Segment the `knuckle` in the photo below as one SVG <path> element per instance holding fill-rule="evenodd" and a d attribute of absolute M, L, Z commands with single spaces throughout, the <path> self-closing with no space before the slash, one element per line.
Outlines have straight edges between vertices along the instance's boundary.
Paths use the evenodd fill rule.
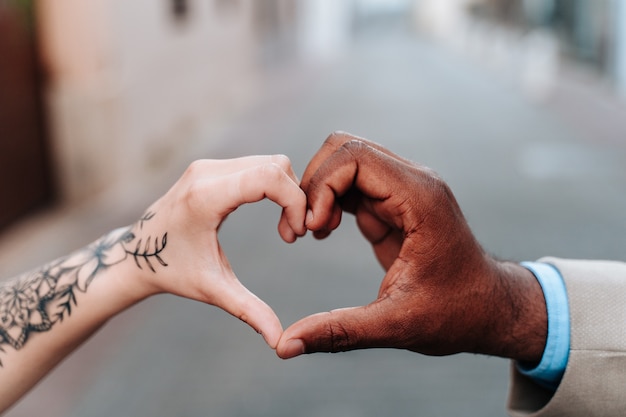
<path fill-rule="evenodd" d="M 182 198 L 185 207 L 192 213 L 194 213 L 202 209 L 204 205 L 204 201 L 206 200 L 206 195 L 205 188 L 204 184 L 200 184 L 199 182 L 192 182 L 186 189 Z"/>
<path fill-rule="evenodd" d="M 281 180 L 285 174 L 285 172 L 281 166 L 274 162 L 264 165 L 260 168 L 261 172 L 266 181 L 273 182 L 277 182 Z"/>
<path fill-rule="evenodd" d="M 331 133 L 327 138 L 323 144 L 328 145 L 335 147 L 339 147 L 345 142 L 354 139 L 353 136 L 345 132 L 337 130 Z"/>
<path fill-rule="evenodd" d="M 203 170 L 207 163 L 207 160 L 195 160 L 188 166 L 184 174 L 185 176 L 189 177 L 193 177 Z"/>
<path fill-rule="evenodd" d="M 435 171 L 428 167 L 416 164 L 415 166 L 407 167 L 405 171 L 407 175 L 406 178 L 413 186 L 411 188 L 423 198 L 427 201 L 438 202 L 443 198 L 447 198 L 452 194 L 449 186 L 441 176 Z"/>
<path fill-rule="evenodd" d="M 287 171 L 291 169 L 291 162 L 289 158 L 286 155 L 282 154 L 276 154 L 271 157 L 271 162 L 275 164 L 281 168 L 282 170 Z"/>
<path fill-rule="evenodd" d="M 319 191 L 322 186 L 324 183 L 324 178 L 320 175 L 315 175 L 311 177 L 305 190 L 307 196 L 311 199 L 312 195 Z"/>
<path fill-rule="evenodd" d="M 249 317 L 247 313 L 245 312 L 240 312 L 236 314 L 236 317 L 241 321 L 247 324 L 249 324 Z"/>
<path fill-rule="evenodd" d="M 453 195 L 450 186 L 434 171 L 428 168 L 424 169 L 426 179 L 432 191 L 433 196 L 438 200 L 449 200 L 453 198 Z"/>
<path fill-rule="evenodd" d="M 357 139 L 352 139 L 342 144 L 341 150 L 346 151 L 356 159 L 365 152 L 369 152 L 372 148 L 367 144 L 361 140 Z"/>
<path fill-rule="evenodd" d="M 355 333 L 350 330 L 340 322 L 333 321 L 328 323 L 327 331 L 329 344 L 329 352 L 341 352 L 349 350 L 357 343 L 357 338 Z"/>
<path fill-rule="evenodd" d="M 446 184 L 445 183 L 443 179 L 437 172 L 430 168 L 425 166 L 420 166 L 420 170 L 424 176 L 424 177 L 429 178 L 432 182 L 437 184 L 442 183 Z"/>

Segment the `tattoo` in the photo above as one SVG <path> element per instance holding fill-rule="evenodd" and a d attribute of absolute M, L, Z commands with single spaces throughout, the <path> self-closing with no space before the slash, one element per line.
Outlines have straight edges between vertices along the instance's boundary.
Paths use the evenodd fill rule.
<path fill-rule="evenodd" d="M 152 240 L 149 236 L 145 241 L 145 245 L 142 245 L 142 239 L 140 238 L 137 242 L 136 249 L 132 252 L 126 250 L 126 253 L 132 255 L 138 268 L 143 269 L 139 260 L 142 259 L 152 272 L 156 272 L 156 271 L 150 261 L 150 258 L 155 258 L 162 266 L 167 266 L 167 263 L 161 258 L 160 253 L 164 250 L 167 243 L 167 232 L 162 236 L 160 245 L 158 237 L 154 239 L 154 249 L 151 248 Z"/>
<path fill-rule="evenodd" d="M 140 229 L 143 229 L 144 222 L 146 222 L 152 219 L 156 214 L 155 212 L 147 211 L 141 218 L 139 221 Z"/>
<path fill-rule="evenodd" d="M 0 351 L 4 351 L 5 344 L 17 350 L 23 347 L 32 332 L 42 332 L 50 330 L 54 324 L 71 315 L 73 307 L 77 305 L 76 292 L 85 293 L 90 284 L 99 273 L 132 257 L 138 268 L 143 270 L 142 263 L 155 273 L 155 261 L 162 266 L 169 266 L 161 256 L 167 244 L 167 232 L 160 237 L 138 237 L 133 231 L 137 226 L 142 232 L 144 224 L 152 219 L 157 213 L 147 212 L 134 226 L 115 230 L 74 254 L 61 258 L 38 269 L 4 282 L 0 282 Z"/>

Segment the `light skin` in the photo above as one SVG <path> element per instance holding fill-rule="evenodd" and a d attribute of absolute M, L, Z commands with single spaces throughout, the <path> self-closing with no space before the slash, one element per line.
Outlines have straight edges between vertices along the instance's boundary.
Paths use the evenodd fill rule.
<path fill-rule="evenodd" d="M 250 156 L 231 160 L 204 160 L 193 163 L 167 193 L 148 208 L 135 224 L 112 231 L 92 244 L 66 257 L 54 261 L 28 273 L 0 282 L 0 411 L 6 410 L 57 364 L 110 318 L 129 307 L 155 294 L 170 293 L 220 307 L 245 322 L 262 335 L 270 347 L 275 348 L 282 332 L 282 326 L 272 309 L 243 286 L 236 277 L 218 241 L 218 229 L 227 216 L 241 205 L 269 198 L 284 209 L 277 228 L 283 240 L 290 243 L 305 233 L 306 198 L 286 156 Z"/>
<path fill-rule="evenodd" d="M 529 271 L 515 263 L 498 261 L 483 250 L 473 235 L 448 185 L 432 170 L 407 160 L 370 141 L 340 132 L 331 135 L 312 159 L 304 172 L 301 185 L 308 198 L 306 226 L 319 239 L 324 239 L 341 224 L 343 212 L 354 214 L 359 229 L 371 245 L 378 260 L 386 272 L 375 300 L 365 306 L 338 309 L 305 317 L 285 330 L 276 349 L 278 356 L 287 359 L 304 353 L 345 351 L 368 348 L 400 348 L 431 355 L 444 355 L 465 352 L 493 355 L 537 363 L 541 358 L 547 337 L 547 313 L 540 285 Z"/>

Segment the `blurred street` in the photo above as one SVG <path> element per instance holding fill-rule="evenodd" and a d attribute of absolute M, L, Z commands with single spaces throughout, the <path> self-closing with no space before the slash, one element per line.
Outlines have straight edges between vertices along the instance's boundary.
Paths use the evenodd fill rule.
<path fill-rule="evenodd" d="M 403 156 L 434 168 L 449 182 L 480 242 L 497 257 L 530 261 L 545 255 L 580 258 L 626 259 L 626 144 L 603 140 L 607 132 L 579 129 L 574 122 L 589 113 L 570 99 L 538 103 L 478 61 L 402 29 L 382 31 L 363 31 L 339 59 L 303 69 L 295 66 L 268 72 L 263 94 L 226 129 L 195 157 L 222 158 L 253 154 L 284 153 L 290 157 L 298 175 L 331 131 L 342 130 L 374 140 Z M 298 416 L 302 417 L 455 416 L 505 416 L 509 361 L 466 354 L 437 359 L 403 351 L 379 350 L 314 355 L 283 362 L 251 329 L 216 308 L 169 296 L 158 296 L 115 318 L 20 402 L 6 416 L 84 417 Z M 345 217 L 341 228 L 323 242 L 308 236 L 292 245 L 283 244 L 275 230 L 280 211 L 269 201 L 240 208 L 221 228 L 221 241 L 240 280 L 275 309 L 285 327 L 304 316 L 329 309 L 368 303 L 375 297 L 383 272 L 349 216 Z M 0 264 L 5 277 L 75 249 L 114 227 L 130 223 L 176 179 L 167 184 L 129 183 L 127 193 L 40 216 L 9 230 L 0 237 Z"/>

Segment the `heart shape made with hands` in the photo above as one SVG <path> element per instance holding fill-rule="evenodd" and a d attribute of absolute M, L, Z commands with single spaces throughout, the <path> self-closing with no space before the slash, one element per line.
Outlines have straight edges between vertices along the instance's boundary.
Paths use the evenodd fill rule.
<path fill-rule="evenodd" d="M 394 154 L 380 145 L 343 133 L 337 133 L 330 136 L 308 164 L 300 184 L 285 156 L 246 158 L 213 169 L 225 172 L 196 188 L 199 217 L 205 219 L 208 211 L 214 212 L 211 226 L 215 239 L 211 248 L 213 268 L 221 278 L 208 301 L 249 323 L 282 358 L 290 358 L 306 352 L 333 352 L 372 347 L 389 347 L 436 355 L 469 352 L 493 354 L 531 361 L 541 357 L 546 334 L 532 329 L 544 329 L 546 313 L 541 288 L 532 274 L 518 264 L 497 262 L 484 251 L 473 234 L 450 188 L 434 171 Z M 323 239 L 340 225 L 343 211 L 354 214 L 359 230 L 372 246 L 377 259 L 385 271 L 376 299 L 366 305 L 310 315 L 293 324 L 283 332 L 280 322 L 273 310 L 238 281 L 217 241 L 217 231 L 224 219 L 240 205 L 260 201 L 266 197 L 284 208 L 277 228 L 281 237 L 289 244 L 310 230 L 316 238 Z M 529 301 L 523 305 L 539 306 L 519 312 L 501 301 L 519 297 Z M 501 282 L 514 283 L 515 297 L 510 294 L 511 288 Z M 510 328 L 519 329 L 514 337 L 507 338 Z M 520 350 L 518 340 L 530 341 Z M 496 316 L 498 325 L 486 326 Z M 224 190 L 222 194 L 215 197 L 215 189 Z M 522 350 L 516 357 L 510 353 Z M 530 321 L 538 325 L 527 326 Z"/>
<path fill-rule="evenodd" d="M 476 297 L 474 289 L 485 286 L 477 280 L 491 275 L 488 259 L 472 234 L 449 188 L 434 171 L 397 156 L 379 145 L 345 134 L 338 133 L 329 137 L 307 166 L 300 183 L 294 173 L 288 158 L 284 156 L 260 156 L 221 161 L 203 161 L 183 176 L 182 198 L 175 199 L 176 206 L 187 207 L 178 220 L 189 228 L 184 235 L 200 239 L 181 243 L 183 259 L 203 248 L 209 250 L 200 257 L 201 263 L 190 262 L 189 275 L 204 271 L 209 275 L 200 291 L 187 291 L 191 296 L 217 306 L 246 322 L 262 335 L 281 358 L 290 358 L 306 352 L 321 351 L 333 352 L 368 347 L 395 347 L 430 353 L 450 353 L 471 347 L 471 338 L 464 338 L 473 324 L 459 320 L 454 311 L 464 311 L 468 297 Z M 257 202 L 267 198 L 283 208 L 277 230 L 284 241 L 291 243 L 311 229 L 317 239 L 325 238 L 340 225 L 343 211 L 354 214 L 359 229 L 372 246 L 377 259 L 386 271 L 375 300 L 367 305 L 315 314 L 299 320 L 284 331 L 274 311 L 245 287 L 236 277 L 217 239 L 217 232 L 227 216 L 243 204 Z M 457 340 L 447 341 L 453 333 L 463 335 Z M 445 352 L 437 347 L 446 342 Z M 446 294 L 444 306 L 441 302 L 441 294 Z M 206 234 L 197 228 L 203 224 Z M 449 262 L 453 258 L 464 262 Z"/>
<path fill-rule="evenodd" d="M 197 237 L 202 241 L 192 239 L 181 243 L 180 256 L 172 256 L 181 259 L 189 259 L 191 253 L 197 253 L 199 248 L 204 247 L 206 252 L 200 258 L 203 262 L 199 264 L 190 260 L 187 274 L 193 275 L 205 270 L 209 276 L 201 280 L 202 288 L 196 289 L 180 285 L 174 287 L 168 282 L 164 284 L 165 290 L 186 297 L 200 300 L 219 307 L 245 322 L 262 335 L 270 347 L 277 348 L 284 332 L 280 321 L 271 307 L 245 287 L 237 278 L 218 239 L 218 231 L 227 217 L 241 205 L 268 199 L 283 208 L 278 225 L 279 234 L 285 242 L 292 243 L 299 237 L 304 236 L 307 230 L 306 223 L 318 224 L 313 230 L 316 238 L 323 238 L 340 225 L 342 209 L 332 196 L 332 203 L 316 210 L 317 218 L 313 219 L 312 211 L 308 209 L 307 197 L 291 166 L 290 160 L 283 155 L 245 157 L 228 160 L 205 160 L 194 163 L 172 189 L 183 192 L 173 192 L 175 208 L 185 208 L 178 217 L 189 229 L 182 235 Z M 280 357 L 296 356 L 292 352 L 303 353 L 305 347 L 286 341 L 277 351 Z M 307 171 L 316 165 L 313 160 Z M 323 219 L 324 226 L 320 227 L 319 219 Z M 197 225 L 203 225 L 205 233 L 200 229 Z M 173 246 L 174 234 L 170 234 Z"/>
<path fill-rule="evenodd" d="M 314 311 L 325 311 L 333 306 L 350 305 L 363 302 L 377 292 L 380 267 L 374 256 L 368 256 L 372 250 L 360 236 L 354 222 L 348 222 L 341 229 L 334 232 L 333 238 L 320 243 L 309 235 L 287 246 L 276 236 L 273 218 L 276 214 L 276 207 L 272 204 L 261 203 L 239 207 L 220 228 L 220 243 L 242 285 L 266 306 L 266 310 L 254 309 L 263 320 L 261 333 L 272 348 L 276 348 L 283 331 L 284 317 L 271 316 L 267 313 L 277 314 L 272 307 L 289 308 L 288 316 L 298 319 Z M 338 291 L 336 280 L 341 280 L 344 291 Z M 364 274 L 370 275 L 372 279 L 363 283 Z M 247 316 L 244 321 L 251 324 Z M 284 297 L 290 297 L 285 303 Z"/>
<path fill-rule="evenodd" d="M 313 230 L 315 238 L 324 238 L 340 225 L 343 210 L 356 214 L 357 223 L 367 239 L 373 244 L 376 254 L 386 270 L 398 255 L 402 240 L 402 233 L 395 229 L 390 232 L 390 226 L 366 210 L 354 213 L 353 207 L 342 205 L 348 200 L 336 198 L 349 192 L 353 186 L 357 170 L 348 158 L 352 157 L 352 152 L 336 153 L 345 160 L 338 161 L 348 168 L 336 170 L 327 166 L 329 157 L 334 155 L 337 148 L 332 142 L 327 142 L 309 164 L 304 174 L 302 184 L 298 180 L 287 157 L 279 155 L 246 157 L 229 160 L 216 160 L 202 161 L 194 164 L 182 178 L 185 206 L 191 206 L 191 213 L 184 212 L 183 219 L 195 229 L 186 234 L 204 236 L 195 225 L 205 224 L 210 235 L 208 253 L 208 265 L 197 265 L 196 270 L 209 271 L 210 288 L 202 288 L 200 297 L 192 295 L 188 298 L 196 298 L 219 307 L 247 323 L 264 337 L 269 346 L 276 348 L 279 356 L 286 358 L 304 353 L 304 343 L 295 336 L 303 327 L 303 321 L 320 319 L 314 327 L 328 333 L 329 327 L 323 323 L 323 316 L 332 313 L 322 313 L 303 319 L 288 328 L 285 336 L 279 319 L 270 306 L 246 288 L 236 277 L 217 238 L 217 232 L 226 218 L 241 205 L 268 199 L 283 208 L 278 225 L 278 231 L 283 240 L 290 243 L 306 233 L 307 229 Z M 311 186 L 311 176 L 313 172 L 328 177 L 339 176 L 339 184 L 329 188 Z M 375 171 L 369 185 L 376 187 L 381 181 Z M 342 346 L 334 346 L 336 341 L 331 340 L 331 346 L 322 348 L 330 351 L 341 350 Z M 340 311 L 361 311 L 364 306 Z M 206 237 L 198 246 L 206 246 Z M 386 196 L 373 196 L 378 201 Z M 305 191 L 311 192 L 308 202 Z M 195 247 L 186 252 L 198 251 Z"/>

